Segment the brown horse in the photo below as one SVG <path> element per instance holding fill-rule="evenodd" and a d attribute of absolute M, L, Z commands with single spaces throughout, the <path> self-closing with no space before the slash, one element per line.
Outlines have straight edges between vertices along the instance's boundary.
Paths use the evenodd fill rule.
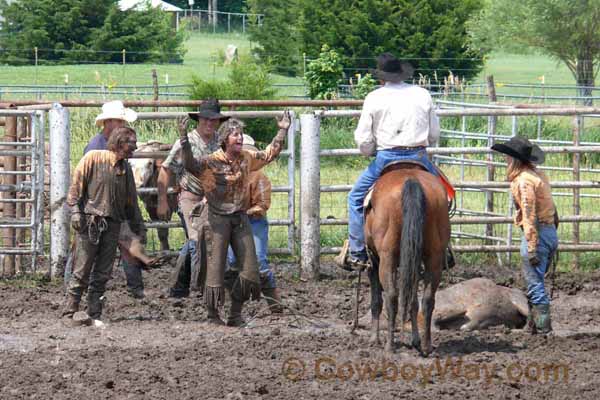
<path fill-rule="evenodd" d="M 388 317 L 388 332 L 385 351 L 394 352 L 394 335 L 399 295 L 402 314 L 402 324 L 406 323 L 409 310 L 412 329 L 412 346 L 420 350 L 425 356 L 431 353 L 431 323 L 435 300 L 435 293 L 439 284 L 443 267 L 446 262 L 446 251 L 450 235 L 447 196 L 446 191 L 437 177 L 415 166 L 401 164 L 387 169 L 375 185 L 370 205 L 366 213 L 365 232 L 366 242 L 372 266 L 369 273 L 371 291 L 372 339 L 379 344 L 379 319 L 382 309 L 382 289 L 386 297 L 385 301 Z M 422 304 L 425 326 L 422 344 L 417 323 L 418 305 L 418 285 L 420 274 L 425 283 Z M 421 264 L 425 267 L 421 273 Z"/>

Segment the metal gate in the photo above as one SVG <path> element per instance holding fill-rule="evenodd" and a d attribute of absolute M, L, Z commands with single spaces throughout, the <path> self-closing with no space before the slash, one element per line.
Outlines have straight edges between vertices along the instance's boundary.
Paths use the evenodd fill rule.
<path fill-rule="evenodd" d="M 0 156 L 4 162 L 0 174 L 0 187 L 2 211 L 0 215 L 0 226 L 2 233 L 2 243 L 0 249 L 1 264 L 0 271 L 4 276 L 11 276 L 18 272 L 35 272 L 38 266 L 39 257 L 44 255 L 44 190 L 45 168 L 45 111 L 0 109 L 0 133 L 3 127 L 3 140 L 0 144 Z"/>

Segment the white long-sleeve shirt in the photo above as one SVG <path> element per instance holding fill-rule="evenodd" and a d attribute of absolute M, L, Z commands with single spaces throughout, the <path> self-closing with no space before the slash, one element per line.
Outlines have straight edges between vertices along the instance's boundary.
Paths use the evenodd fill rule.
<path fill-rule="evenodd" d="M 440 135 L 440 127 L 431 96 L 428 91 L 418 86 L 402 83 L 393 83 L 387 82 L 384 86 L 368 94 L 363 104 L 363 108 L 359 122 L 354 134 L 355 140 L 362 154 L 368 156 L 374 155 L 376 151 L 388 149 L 399 146 L 408 147 L 428 146 L 437 143 Z"/>

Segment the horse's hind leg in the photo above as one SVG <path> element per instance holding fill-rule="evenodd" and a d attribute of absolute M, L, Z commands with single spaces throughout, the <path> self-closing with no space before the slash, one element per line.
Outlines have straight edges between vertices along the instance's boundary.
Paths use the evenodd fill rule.
<path fill-rule="evenodd" d="M 425 357 L 430 354 L 432 350 L 431 339 L 431 328 L 432 316 L 435 305 L 435 294 L 438 288 L 440 282 L 442 269 L 445 262 L 445 255 L 441 255 L 435 254 L 425 261 L 424 290 L 422 302 L 422 306 L 424 318 L 424 331 L 421 352 Z"/>
<path fill-rule="evenodd" d="M 398 292 L 399 294 L 397 283 L 397 261 L 390 255 L 381 258 L 380 269 L 380 279 L 384 286 L 383 288 L 385 293 L 386 299 L 385 303 L 387 312 L 388 324 L 387 341 L 385 347 L 386 352 L 392 353 L 394 350 L 394 337 L 395 325 L 398 308 Z"/>
<path fill-rule="evenodd" d="M 381 315 L 383 299 L 382 296 L 382 288 L 380 283 L 378 274 L 379 268 L 379 261 L 377 257 L 370 256 L 372 267 L 368 270 L 368 274 L 370 282 L 371 304 L 371 313 L 372 317 L 371 332 L 371 340 L 373 343 L 380 344 L 379 329 L 380 315 Z"/>
<path fill-rule="evenodd" d="M 416 295 L 411 303 L 411 309 L 410 313 L 412 333 L 412 340 L 411 344 L 413 348 L 420 350 L 421 341 L 420 339 L 418 325 L 418 298 Z"/>

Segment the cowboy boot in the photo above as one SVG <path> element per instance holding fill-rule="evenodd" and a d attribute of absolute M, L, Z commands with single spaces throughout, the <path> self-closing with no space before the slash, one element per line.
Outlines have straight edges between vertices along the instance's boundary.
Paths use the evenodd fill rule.
<path fill-rule="evenodd" d="M 539 304 L 537 305 L 533 305 L 534 311 L 535 309 L 534 316 L 534 322 L 537 333 L 547 334 L 552 331 L 550 311 L 550 304 Z"/>
<path fill-rule="evenodd" d="M 272 314 L 279 314 L 283 313 L 283 307 L 281 303 L 281 298 L 279 292 L 277 288 L 262 288 L 261 291 L 266 300 L 270 310 Z"/>
<path fill-rule="evenodd" d="M 62 312 L 62 317 L 71 318 L 75 313 L 79 311 L 80 298 L 76 296 L 70 294 L 68 295 L 67 296 L 67 300 L 64 308 Z"/>
<path fill-rule="evenodd" d="M 238 327 L 244 325 L 244 321 L 241 314 L 242 309 L 243 305 L 243 301 L 237 300 L 232 295 L 230 309 L 227 321 L 227 326 L 231 326 Z"/>
<path fill-rule="evenodd" d="M 101 318 L 102 313 L 103 303 L 101 299 L 101 294 L 96 292 L 88 292 L 87 301 L 87 313 L 90 318 L 97 320 Z"/>
<path fill-rule="evenodd" d="M 215 325 L 225 325 L 225 322 L 220 318 L 219 314 L 219 310 L 215 307 L 208 306 L 207 309 L 208 313 L 207 318 L 208 316 L 208 322 Z"/>

